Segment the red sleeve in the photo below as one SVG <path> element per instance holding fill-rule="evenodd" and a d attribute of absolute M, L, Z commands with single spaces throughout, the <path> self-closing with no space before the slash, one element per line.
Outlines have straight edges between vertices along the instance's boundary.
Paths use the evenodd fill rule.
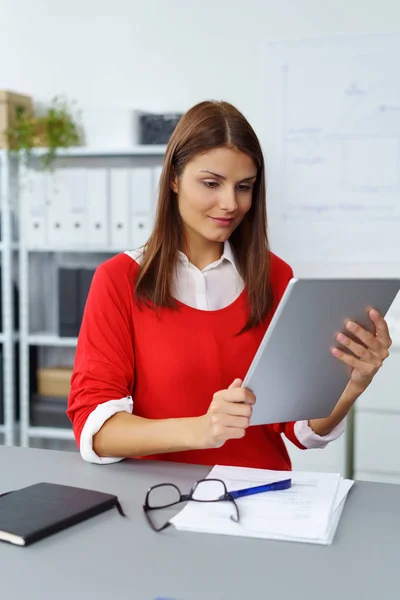
<path fill-rule="evenodd" d="M 274 299 L 274 311 L 279 303 L 290 280 L 293 276 L 293 270 L 287 263 L 277 256 L 271 253 L 271 267 L 270 276 Z M 278 434 L 284 434 L 296 446 L 301 449 L 306 449 L 298 440 L 294 432 L 294 428 L 295 422 L 288 422 L 269 425 L 266 425 L 267 428 L 271 429 Z"/>
<path fill-rule="evenodd" d="M 88 296 L 77 344 L 68 403 L 67 414 L 72 423 L 76 441 L 79 447 L 81 432 L 89 415 L 99 404 L 112 400 L 119 399 L 132 395 L 134 377 L 133 325 L 132 325 L 130 296 L 133 282 L 127 275 L 127 260 L 135 264 L 129 257 L 118 255 L 99 266 L 94 275 Z"/>

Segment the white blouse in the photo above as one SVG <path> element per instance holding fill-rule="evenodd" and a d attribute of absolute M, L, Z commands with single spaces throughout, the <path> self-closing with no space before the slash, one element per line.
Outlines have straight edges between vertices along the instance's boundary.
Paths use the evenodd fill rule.
<path fill-rule="evenodd" d="M 192 307 L 203 310 L 219 310 L 231 304 L 242 292 L 244 284 L 236 268 L 234 257 L 229 242 L 225 242 L 223 254 L 220 259 L 201 270 L 194 266 L 183 253 L 179 253 L 179 258 L 174 274 L 172 294 L 179 301 Z M 121 461 L 123 457 L 98 457 L 93 450 L 93 437 L 100 429 L 106 420 L 118 412 L 133 412 L 133 400 L 131 396 L 118 399 L 112 399 L 97 406 L 88 417 L 81 434 L 80 445 L 80 452 L 83 459 L 93 463 L 104 464 Z M 320 436 L 312 431 L 307 421 L 296 421 L 294 428 L 295 434 L 300 443 L 307 448 L 323 448 L 343 434 L 346 424 L 346 418 L 327 435 Z M 142 250 L 126 251 L 125 253 L 140 264 Z"/>

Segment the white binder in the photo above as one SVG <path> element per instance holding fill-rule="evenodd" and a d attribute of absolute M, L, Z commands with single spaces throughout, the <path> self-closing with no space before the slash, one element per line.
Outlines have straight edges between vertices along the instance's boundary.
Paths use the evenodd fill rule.
<path fill-rule="evenodd" d="M 130 170 L 126 168 L 112 168 L 110 171 L 110 197 L 111 217 L 110 221 L 111 225 L 110 240 L 111 247 L 117 250 L 122 250 L 129 249 L 130 245 L 129 224 L 129 210 L 131 185 L 130 178 Z"/>
<path fill-rule="evenodd" d="M 23 182 L 20 189 L 22 218 L 24 223 L 23 234 L 23 241 L 28 248 L 44 248 L 47 244 L 47 215 L 48 211 L 47 202 L 47 180 L 44 173 L 32 169 L 26 172 L 26 181 Z"/>
<path fill-rule="evenodd" d="M 48 189 L 49 193 L 48 214 L 48 242 L 50 247 L 80 247 L 84 245 L 87 239 L 86 230 L 87 223 L 86 218 L 86 189 L 85 180 L 86 174 L 83 169 L 62 168 L 53 173 L 48 175 Z"/>
<path fill-rule="evenodd" d="M 142 215 L 143 216 L 137 215 L 139 216 L 133 216 L 132 223 L 132 238 L 133 248 L 138 248 L 146 244 L 150 236 L 152 227 L 151 224 L 151 220 L 150 216 Z"/>
<path fill-rule="evenodd" d="M 153 221 L 153 197 L 152 193 L 153 179 L 152 169 L 143 167 L 132 168 L 131 177 L 132 184 L 131 207 L 131 243 L 135 249 L 144 245 L 147 241 L 151 233 Z"/>
<path fill-rule="evenodd" d="M 107 169 L 97 168 L 89 168 L 86 172 L 87 198 L 87 227 L 88 245 L 92 248 L 105 248 L 109 246 L 110 242 L 109 196 L 109 174 Z"/>
<path fill-rule="evenodd" d="M 151 214 L 152 202 L 152 172 L 151 168 L 137 167 L 131 170 L 131 189 L 132 193 L 131 198 L 131 212 L 135 215 L 147 215 Z"/>
<path fill-rule="evenodd" d="M 69 245 L 83 247 L 87 242 L 87 173 L 86 169 L 80 168 L 66 170 L 66 180 L 69 208 L 69 214 L 68 221 L 69 229 L 66 233 L 65 243 Z"/>

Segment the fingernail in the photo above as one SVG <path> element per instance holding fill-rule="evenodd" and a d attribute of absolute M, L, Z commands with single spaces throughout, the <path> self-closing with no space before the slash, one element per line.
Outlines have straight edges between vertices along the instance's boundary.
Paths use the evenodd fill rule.
<path fill-rule="evenodd" d="M 347 325 L 348 329 L 353 330 L 356 328 L 356 324 L 353 322 L 348 322 Z"/>
<path fill-rule="evenodd" d="M 342 354 L 340 350 L 336 348 L 333 348 L 332 351 L 333 354 L 338 357 Z"/>
<path fill-rule="evenodd" d="M 373 309 L 370 312 L 371 315 L 376 318 L 377 316 L 378 318 L 379 314 L 377 310 Z"/>
<path fill-rule="evenodd" d="M 338 341 L 342 343 L 345 343 L 347 339 L 345 335 L 341 334 L 340 333 L 337 337 Z"/>

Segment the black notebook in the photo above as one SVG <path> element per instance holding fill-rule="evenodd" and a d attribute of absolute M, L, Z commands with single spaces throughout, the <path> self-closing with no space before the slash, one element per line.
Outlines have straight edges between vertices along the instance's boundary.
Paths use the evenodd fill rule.
<path fill-rule="evenodd" d="M 57 484 L 42 482 L 14 491 L 0 495 L 0 540 L 21 546 L 26 546 L 87 519 L 106 511 L 114 507 L 124 516 L 123 512 L 118 500 L 117 496 L 97 491 Z"/>

